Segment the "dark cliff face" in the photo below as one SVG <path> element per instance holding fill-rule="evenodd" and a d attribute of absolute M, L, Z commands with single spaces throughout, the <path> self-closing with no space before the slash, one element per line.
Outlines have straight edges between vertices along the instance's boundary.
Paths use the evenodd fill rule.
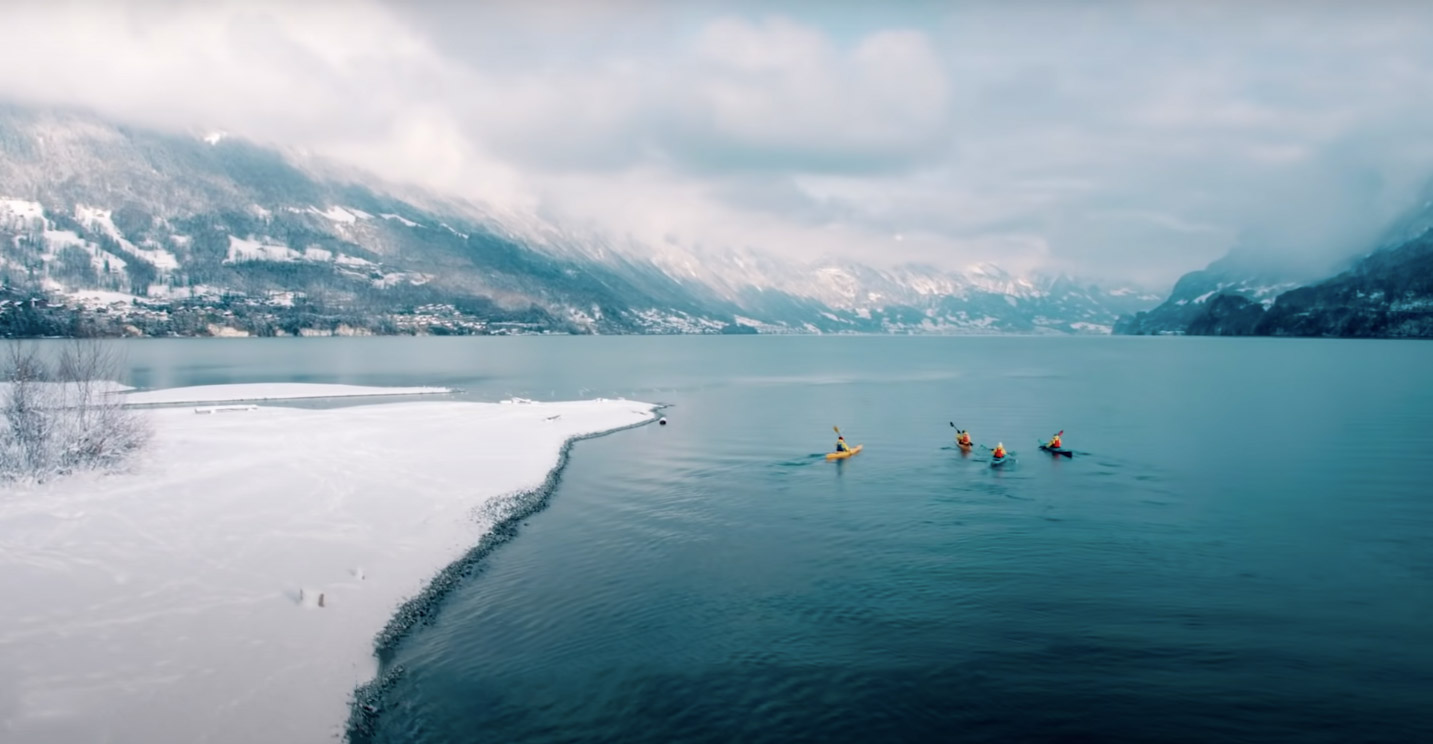
<path fill-rule="evenodd" d="M 1123 319 L 1114 332 L 1130 334 L 1173 333 L 1194 335 L 1338 337 L 1361 338 L 1433 338 L 1433 230 L 1398 247 L 1377 251 L 1357 261 L 1350 269 L 1330 278 L 1281 293 L 1268 308 L 1247 295 L 1222 289 L 1210 296 L 1189 300 L 1188 293 L 1211 285 L 1206 281 L 1210 272 L 1193 272 L 1182 279 L 1170 301 L 1154 311 Z"/>
<path fill-rule="evenodd" d="M 1221 275 L 1205 270 L 1187 273 L 1177 282 L 1169 297 L 1165 302 L 1150 310 L 1122 317 L 1116 322 L 1113 332 L 1117 334 L 1139 335 L 1182 334 L 1193 320 L 1204 311 L 1201 298 L 1208 293 L 1217 292 L 1221 285 Z"/>
<path fill-rule="evenodd" d="M 1201 307 L 1201 312 L 1191 320 L 1186 329 L 1186 335 L 1224 335 L 1237 336 L 1258 335 L 1258 327 L 1265 314 L 1263 306 L 1259 303 L 1238 295 L 1227 294 L 1216 296 Z"/>
<path fill-rule="evenodd" d="M 1234 251 L 1203 269 L 1186 274 L 1178 280 L 1165 302 L 1151 310 L 1121 317 L 1114 326 L 1113 333 L 1127 335 L 1200 334 L 1212 325 L 1209 316 L 1211 303 L 1220 302 L 1216 317 L 1222 318 L 1237 307 L 1242 315 L 1248 315 L 1246 304 L 1260 309 L 1280 292 L 1296 286 L 1295 275 L 1272 265 L 1268 261 L 1247 252 Z M 1221 298 L 1239 298 L 1245 303 L 1236 303 Z"/>
<path fill-rule="evenodd" d="M 1351 270 L 1320 283 L 1296 289 L 1281 295 L 1260 321 L 1257 330 L 1260 335 L 1301 336 L 1416 338 L 1433 338 L 1433 230 L 1397 248 L 1376 252 L 1359 261 Z"/>

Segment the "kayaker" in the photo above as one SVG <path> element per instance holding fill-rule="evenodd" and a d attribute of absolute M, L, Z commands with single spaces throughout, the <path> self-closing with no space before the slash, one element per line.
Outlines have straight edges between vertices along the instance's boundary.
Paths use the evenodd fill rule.
<path fill-rule="evenodd" d="M 838 439 L 836 445 L 836 452 L 848 452 L 849 448 L 845 441 L 843 436 L 838 435 Z"/>
<path fill-rule="evenodd" d="M 1052 437 L 1046 446 L 1051 449 L 1062 449 L 1061 437 L 1064 431 L 1062 430 Z"/>
<path fill-rule="evenodd" d="M 957 443 L 967 447 L 972 446 L 972 440 L 967 430 L 959 430 L 958 432 Z"/>
<path fill-rule="evenodd" d="M 1006 451 L 1002 443 L 998 443 L 992 452 L 994 459 L 998 460 L 1003 459 L 1006 455 Z"/>

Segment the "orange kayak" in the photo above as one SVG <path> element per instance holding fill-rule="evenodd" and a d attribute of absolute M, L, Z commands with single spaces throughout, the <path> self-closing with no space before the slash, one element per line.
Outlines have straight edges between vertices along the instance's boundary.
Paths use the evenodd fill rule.
<path fill-rule="evenodd" d="M 833 452 L 826 455 L 826 460 L 835 460 L 846 459 L 859 453 L 862 449 L 863 445 L 858 444 L 847 452 Z"/>

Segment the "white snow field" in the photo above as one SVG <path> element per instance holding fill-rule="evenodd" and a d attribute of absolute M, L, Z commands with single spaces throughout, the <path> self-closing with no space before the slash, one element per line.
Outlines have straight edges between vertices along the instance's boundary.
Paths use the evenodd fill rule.
<path fill-rule="evenodd" d="M 541 486 L 569 438 L 653 420 L 653 405 L 624 399 L 511 405 L 454 401 L 406 401 L 321 410 L 261 406 L 203 416 L 188 408 L 146 410 L 156 437 L 128 473 L 87 475 L 0 490 L 0 740 L 7 744 L 205 742 L 326 742 L 341 738 L 352 691 L 376 674 L 372 643 L 404 599 L 417 595 L 431 577 L 475 546 L 495 518 L 481 507 L 495 498 Z"/>
<path fill-rule="evenodd" d="M 193 403 L 209 403 L 317 398 L 427 395 L 452 393 L 452 389 L 440 387 L 378 387 L 336 384 L 300 383 L 251 383 L 245 384 L 207 385 L 134 392 L 124 395 L 124 402 L 129 405 Z"/>

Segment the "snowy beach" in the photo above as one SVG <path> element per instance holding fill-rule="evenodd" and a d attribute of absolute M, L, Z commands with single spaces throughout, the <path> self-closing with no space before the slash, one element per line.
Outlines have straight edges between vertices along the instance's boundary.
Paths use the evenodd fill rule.
<path fill-rule="evenodd" d="M 258 406 L 199 416 L 192 408 L 147 410 L 155 440 L 127 473 L 83 474 L 40 485 L 6 486 L 0 501 L 0 663 L 0 739 L 10 744 L 49 742 L 316 742 L 341 737 L 351 692 L 374 674 L 373 639 L 404 600 L 417 594 L 434 574 L 469 550 L 501 515 L 483 507 L 499 497 L 539 487 L 556 463 L 566 440 L 651 420 L 653 405 L 623 400 L 501 404 L 443 400 L 395 402 L 321 410 Z M 268 397 L 308 397 L 292 386 L 270 391 L 246 385 L 150 398 L 214 403 Z"/>
<path fill-rule="evenodd" d="M 240 402 L 321 398 L 357 398 L 448 394 L 454 391 L 441 387 L 381 387 L 335 384 L 303 383 L 250 383 L 242 384 L 207 385 L 124 393 L 124 401 L 130 405 Z"/>

